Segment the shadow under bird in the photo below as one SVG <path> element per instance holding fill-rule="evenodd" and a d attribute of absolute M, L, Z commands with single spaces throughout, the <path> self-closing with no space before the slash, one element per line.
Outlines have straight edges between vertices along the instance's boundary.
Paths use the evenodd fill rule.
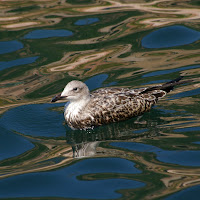
<path fill-rule="evenodd" d="M 159 99 L 163 97 L 172 90 L 173 90 L 174 86 L 188 82 L 189 81 L 182 81 L 180 76 L 179 78 L 163 84 L 145 88 L 134 89 L 124 88 L 102 88 L 97 90 L 90 93 L 90 92 L 86 84 L 80 81 L 74 80 L 68 83 L 64 89 L 62 93 L 52 98 L 51 102 L 55 102 L 59 100 L 66 100 L 70 103 L 65 107 L 64 114 L 65 119 L 69 127 L 73 129 L 90 129 L 101 125 L 125 120 L 134 117 L 141 115 L 145 112 L 148 112 L 151 108 Z"/>

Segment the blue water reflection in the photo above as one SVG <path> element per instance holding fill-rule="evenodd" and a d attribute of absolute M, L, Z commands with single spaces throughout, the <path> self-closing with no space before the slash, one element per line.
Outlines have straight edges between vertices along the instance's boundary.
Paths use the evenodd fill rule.
<path fill-rule="evenodd" d="M 200 194 L 200 185 L 196 185 L 198 186 L 192 186 L 194 187 L 187 188 L 183 190 L 173 194 L 163 200 L 179 200 L 177 199 L 184 200 L 190 200 L 188 199 L 195 200 L 199 200 Z"/>
<path fill-rule="evenodd" d="M 196 89 L 184 92 L 178 93 L 174 95 L 171 96 L 170 99 L 177 99 L 185 97 L 189 97 L 193 96 L 198 95 L 200 94 L 200 88 L 198 88 Z"/>
<path fill-rule="evenodd" d="M 189 44 L 194 42 L 200 39 L 200 32 L 180 25 L 173 25 L 175 26 L 170 26 L 158 29 L 158 30 L 152 32 L 144 37 L 141 42 L 143 47 L 148 48 L 165 48 L 183 45 Z"/>
<path fill-rule="evenodd" d="M 200 141 L 196 141 L 198 142 L 192 142 L 195 144 L 200 144 Z"/>
<path fill-rule="evenodd" d="M 137 188 L 145 186 L 146 184 L 138 181 L 116 178 L 116 179 L 86 180 L 78 178 L 81 175 L 101 173 L 117 173 L 134 174 L 142 172 L 135 168 L 133 162 L 124 159 L 118 158 L 95 158 L 91 159 L 83 160 L 67 167 L 58 169 L 53 171 L 33 173 L 14 176 L 0 181 L 0 198 L 17 197 L 39 197 L 50 196 L 59 197 L 95 199 L 110 199 L 117 198 L 121 197 L 121 194 L 115 192 L 116 190 L 123 189 Z"/>
<path fill-rule="evenodd" d="M 155 80 L 151 81 L 141 84 L 142 85 L 154 84 L 165 83 L 171 81 L 169 79 L 165 79 L 163 80 Z M 144 76 L 145 76 L 145 75 L 144 74 Z"/>
<path fill-rule="evenodd" d="M 73 35 L 73 31 L 72 33 L 71 31 L 62 29 L 58 30 L 49 30 L 45 29 L 43 30 L 35 30 L 31 32 L 24 36 L 25 39 L 40 39 L 44 38 L 57 37 L 64 37 L 71 36 Z"/>
<path fill-rule="evenodd" d="M 157 155 L 157 159 L 162 162 L 176 164 L 186 166 L 200 166 L 200 158 L 199 160 L 200 155 L 200 151 L 184 150 L 185 151 L 176 150 L 170 151 L 161 149 L 155 146 L 140 143 L 130 142 L 113 142 L 109 144 L 116 147 L 124 148 L 130 150 L 142 152 L 151 152 L 156 154 Z"/>
<path fill-rule="evenodd" d="M 9 131 L 5 129 L 0 125 L 0 160 L 6 159 L 12 157 L 17 156 L 33 148 L 34 146 L 34 145 L 23 137 L 19 135 L 15 134 L 11 131 Z"/>
<path fill-rule="evenodd" d="M 175 128 L 174 132 L 187 132 L 200 131 L 200 127 L 199 126 L 197 127 L 189 127 L 176 129 Z"/>
<path fill-rule="evenodd" d="M 13 41 L 1 41 L 0 44 L 0 54 L 4 54 L 16 51 L 23 48 L 23 44 L 20 42 L 16 40 L 11 40 Z"/>
<path fill-rule="evenodd" d="M 170 69 L 166 70 L 156 71 L 146 74 L 141 77 L 145 77 L 143 78 L 148 77 L 163 75 L 172 73 L 181 71 L 186 70 L 200 68 L 200 65 L 190 65 L 192 66 L 187 66 L 183 67 Z"/>
<path fill-rule="evenodd" d="M 94 76 L 85 81 L 85 84 L 88 86 L 89 90 L 93 90 L 101 87 L 106 87 L 111 86 L 116 84 L 116 82 L 112 82 L 107 84 L 103 84 L 103 83 L 108 77 L 108 75 L 106 74 L 100 74 L 95 76 Z"/>
<path fill-rule="evenodd" d="M 20 58 L 15 60 L 7 61 L 0 62 L 0 70 L 2 70 L 12 67 L 21 65 L 30 64 L 34 62 L 38 59 L 38 56 L 36 56 L 34 57 Z"/>
<path fill-rule="evenodd" d="M 77 20 L 75 23 L 75 25 L 79 25 L 79 26 L 83 25 L 87 25 L 92 24 L 99 21 L 99 18 L 85 18 L 83 19 Z"/>
<path fill-rule="evenodd" d="M 53 137 L 65 136 L 66 131 L 62 123 L 63 123 L 64 120 L 63 115 L 58 112 L 50 110 L 50 108 L 58 106 L 64 106 L 64 104 L 33 104 L 31 105 L 26 105 L 17 107 L 9 110 L 5 113 L 3 115 L 0 119 L 0 126 L 4 127 L 7 130 L 14 130 L 23 134 L 28 135 L 36 136 Z"/>

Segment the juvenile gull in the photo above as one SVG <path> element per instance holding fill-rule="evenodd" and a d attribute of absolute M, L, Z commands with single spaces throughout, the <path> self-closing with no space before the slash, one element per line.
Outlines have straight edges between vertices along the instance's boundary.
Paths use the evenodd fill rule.
<path fill-rule="evenodd" d="M 135 89 L 121 88 L 102 88 L 97 90 L 90 93 L 90 92 L 86 84 L 80 81 L 74 80 L 68 83 L 64 89 L 62 93 L 54 97 L 51 102 L 55 102 L 58 100 L 65 99 L 70 102 L 66 107 L 64 112 L 64 116 L 67 123 L 70 128 L 75 129 L 87 129 L 106 124 L 113 122 L 116 122 L 128 119 L 132 117 L 138 116 L 150 110 L 153 105 L 161 98 L 163 97 L 175 87 L 173 86 L 188 82 L 186 81 L 179 81 L 183 78 L 181 77 L 162 85 L 158 85 L 151 87 Z"/>

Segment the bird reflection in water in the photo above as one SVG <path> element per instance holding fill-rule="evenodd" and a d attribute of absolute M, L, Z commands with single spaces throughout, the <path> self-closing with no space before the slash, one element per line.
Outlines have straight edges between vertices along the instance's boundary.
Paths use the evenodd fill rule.
<path fill-rule="evenodd" d="M 159 118 L 159 111 L 154 109 L 149 113 L 144 114 L 144 115 L 137 118 L 138 119 L 133 118 L 129 120 L 120 122 L 98 127 L 93 129 L 85 130 L 73 130 L 73 131 L 66 126 L 66 138 L 67 144 L 71 144 L 73 152 L 73 157 L 76 158 L 92 157 L 97 153 L 96 150 L 101 142 L 112 141 L 122 141 L 126 140 L 127 141 L 135 138 L 142 137 L 155 137 L 160 135 L 160 125 L 165 122 Z"/>

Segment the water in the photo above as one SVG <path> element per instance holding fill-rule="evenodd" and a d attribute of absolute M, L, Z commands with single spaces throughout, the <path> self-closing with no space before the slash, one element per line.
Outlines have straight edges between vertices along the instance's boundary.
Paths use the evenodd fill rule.
<path fill-rule="evenodd" d="M 71 31 L 67 30 L 47 30 L 43 29 L 45 30 L 35 30 L 31 32 L 24 36 L 25 39 L 41 39 L 55 37 L 66 37 L 71 36 L 74 34 Z"/>
<path fill-rule="evenodd" d="M 22 65 L 30 64 L 34 62 L 38 59 L 38 56 L 33 57 L 21 58 L 15 60 L 0 62 L 0 70 L 2 70 L 12 67 Z"/>
<path fill-rule="evenodd" d="M 111 82 L 107 84 L 103 84 L 103 83 L 108 77 L 108 75 L 106 74 L 101 74 L 97 75 L 93 77 L 92 77 L 89 79 L 85 81 L 85 84 L 90 88 L 88 89 L 92 90 L 102 87 L 106 87 L 111 86 L 117 84 L 116 82 Z"/>
<path fill-rule="evenodd" d="M 195 69 L 200 67 L 200 65 L 194 65 L 192 66 L 186 66 L 178 68 L 166 70 L 164 70 L 153 72 L 143 75 L 143 77 L 145 77 L 158 76 L 172 73 L 179 72 L 185 70 L 191 69 Z"/>
<path fill-rule="evenodd" d="M 36 104 L 34 105 L 26 105 L 17 107 L 6 112 L 0 119 L 0 126 L 1 126 L 7 130 L 13 130 L 19 132 L 23 134 L 35 136 L 51 137 L 55 137 L 64 136 L 65 134 L 65 129 L 62 125 L 63 120 L 64 120 L 62 115 L 57 112 L 50 110 L 51 107 L 55 107 L 55 105 L 49 104 Z"/>
<path fill-rule="evenodd" d="M 89 25 L 99 21 L 99 19 L 97 18 L 83 18 L 85 19 L 80 19 L 75 22 L 75 25 L 81 26 L 85 25 Z"/>
<path fill-rule="evenodd" d="M 140 171 L 133 167 L 133 163 L 127 160 L 122 159 L 118 158 L 96 158 L 92 159 L 84 160 L 81 162 L 76 163 L 64 168 L 58 169 L 54 171 L 35 173 L 20 175 L 13 177 L 0 181 L 0 189 L 1 187 L 0 197 L 29 197 L 46 196 L 50 195 L 58 197 L 83 198 L 91 199 L 96 198 L 96 195 L 98 195 L 98 199 L 102 199 L 115 198 L 122 196 L 116 193 L 115 190 L 125 188 L 135 188 L 144 187 L 144 183 L 137 181 L 130 180 L 117 178 L 113 179 L 98 180 L 98 178 L 95 180 L 89 181 L 84 178 L 79 178 L 81 175 L 98 173 L 126 173 L 133 174 L 140 173 Z M 9 185 L 11 187 L 6 187 Z"/>
<path fill-rule="evenodd" d="M 23 48 L 23 44 L 20 42 L 16 40 L 13 40 L 9 41 L 1 41 L 0 44 L 0 54 L 4 54 L 16 51 Z"/>
<path fill-rule="evenodd" d="M 179 199 L 186 200 L 192 198 L 190 199 L 198 200 L 199 195 L 200 191 L 200 186 L 195 186 L 188 188 L 182 191 L 176 193 L 164 199 L 167 200 L 172 200 Z"/>
<path fill-rule="evenodd" d="M 27 140 L 23 137 L 13 133 L 12 131 L 8 131 L 8 130 L 1 127 L 0 138 L 1 138 L 0 143 L 0 160 L 1 160 L 17 156 L 33 148 L 34 146 L 31 142 Z"/>
<path fill-rule="evenodd" d="M 135 143 L 124 142 L 120 142 L 118 143 L 111 143 L 112 146 L 123 148 L 135 151 L 144 152 L 151 152 L 156 154 L 156 157 L 159 161 L 167 163 L 176 164 L 184 166 L 200 166 L 200 161 L 198 158 L 200 155 L 200 151 L 195 151 L 181 150 L 167 151 L 156 147 L 151 145 Z"/>
<path fill-rule="evenodd" d="M 52 2 L 49 6 L 43 1 L 21 3 L 19 8 L 12 3 L 1 3 L 0 60 L 0 179 L 0 199 L 12 198 L 17 199 L 56 199 L 60 198 L 69 199 L 186 199 L 194 199 L 199 196 L 199 187 L 200 147 L 199 136 L 200 132 L 199 87 L 200 67 L 199 54 L 199 8 L 187 1 L 170 6 L 170 1 L 162 2 L 152 7 L 149 3 L 146 7 L 136 6 L 131 1 L 128 6 L 123 4 L 103 4 L 90 0 Z M 180 76 L 184 76 L 183 80 L 194 80 L 177 87 L 158 102 L 151 111 L 141 116 L 124 121 L 103 126 L 90 130 L 72 130 L 65 124 L 63 114 L 65 103 L 50 103 L 52 97 L 60 93 L 68 82 L 75 79 L 81 80 L 87 84 L 91 91 L 103 87 L 125 87 L 136 88 L 165 83 Z M 40 9 L 29 9 L 34 6 Z"/>
<path fill-rule="evenodd" d="M 146 36 L 142 39 L 142 46 L 146 48 L 167 48 L 176 46 L 185 45 L 192 43 L 200 39 L 200 32 L 186 27 L 184 26 L 176 25 L 174 26 L 170 26 L 158 29 L 158 30 L 152 32 Z"/>

